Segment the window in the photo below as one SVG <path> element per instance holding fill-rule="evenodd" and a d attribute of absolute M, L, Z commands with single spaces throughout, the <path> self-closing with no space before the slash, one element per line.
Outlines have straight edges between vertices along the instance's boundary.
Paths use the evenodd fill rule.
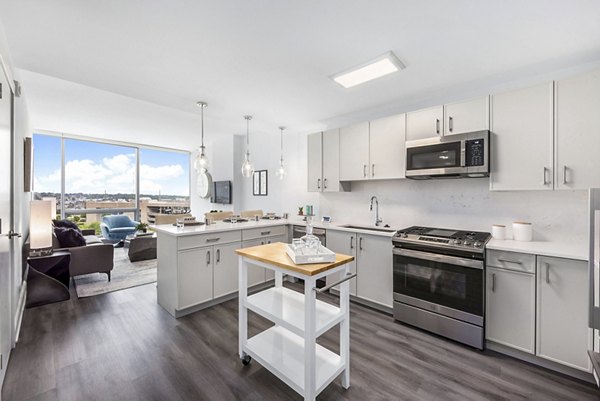
<path fill-rule="evenodd" d="M 102 216 L 109 214 L 127 214 L 133 219 L 153 223 L 148 215 L 148 210 L 155 210 L 165 214 L 189 212 L 190 198 L 190 181 L 189 152 L 145 148 L 133 145 L 115 144 L 37 134 L 33 134 L 34 152 L 34 188 L 36 198 L 49 197 L 57 197 L 57 211 L 62 217 L 75 221 L 83 228 L 94 228 L 98 234 Z M 137 182 L 139 176 L 139 187 Z"/>

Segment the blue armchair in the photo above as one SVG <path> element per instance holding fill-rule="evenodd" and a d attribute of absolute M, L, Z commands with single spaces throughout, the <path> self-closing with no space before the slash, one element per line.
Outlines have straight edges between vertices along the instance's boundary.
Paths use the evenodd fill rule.
<path fill-rule="evenodd" d="M 102 234 L 104 238 L 112 242 L 118 242 L 125 239 L 127 235 L 134 234 L 136 231 L 137 222 L 132 220 L 126 215 L 111 215 L 107 216 L 104 216 L 100 225 Z"/>

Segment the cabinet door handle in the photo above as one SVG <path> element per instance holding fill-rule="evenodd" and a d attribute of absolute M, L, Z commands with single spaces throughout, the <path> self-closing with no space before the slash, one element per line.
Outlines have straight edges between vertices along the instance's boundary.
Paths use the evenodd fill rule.
<path fill-rule="evenodd" d="M 367 166 L 365 163 L 363 166 L 363 177 L 366 178 L 367 176 L 367 171 L 366 173 Z"/>
<path fill-rule="evenodd" d="M 219 263 L 220 261 L 220 249 L 217 249 L 216 252 L 216 262 Z"/>
<path fill-rule="evenodd" d="M 210 238 L 206 239 L 207 244 L 209 242 L 216 242 L 220 240 L 220 237 L 216 237 L 218 238 Z"/>
<path fill-rule="evenodd" d="M 321 189 L 321 179 L 319 179 L 321 178 L 317 179 L 317 189 Z"/>
<path fill-rule="evenodd" d="M 566 184 L 568 183 L 567 178 L 567 170 L 568 168 L 565 164 L 563 167 L 563 184 L 567 185 Z"/>
<path fill-rule="evenodd" d="M 550 183 L 547 179 L 547 173 L 549 169 L 548 168 L 544 166 L 543 169 L 543 184 L 544 186 L 550 184 Z"/>
<path fill-rule="evenodd" d="M 496 282 L 495 277 L 496 277 L 495 273 L 492 273 L 491 280 L 492 278 L 491 288 L 492 292 L 495 292 L 495 280 Z"/>
<path fill-rule="evenodd" d="M 361 250 L 363 250 L 362 243 L 363 238 L 361 236 L 359 239 L 359 250 L 363 251 Z"/>
<path fill-rule="evenodd" d="M 549 284 L 550 284 L 550 276 L 549 278 L 550 270 L 550 265 L 549 263 L 545 263 L 546 271 L 546 283 Z"/>
<path fill-rule="evenodd" d="M 324 186 L 324 189 L 327 189 L 328 188 L 327 183 L 327 178 L 324 178 L 323 182 Z"/>
<path fill-rule="evenodd" d="M 350 249 L 354 249 L 354 236 L 351 236 L 350 239 Z"/>
<path fill-rule="evenodd" d="M 524 263 L 521 261 L 516 261 L 505 259 L 503 259 L 499 258 L 498 261 L 508 263 L 512 263 L 521 265 Z"/>
<path fill-rule="evenodd" d="M 436 119 L 436 132 L 439 136 L 440 132 L 440 120 L 438 119 Z"/>
<path fill-rule="evenodd" d="M 374 177 L 374 168 L 375 164 L 372 164 L 371 173 L 371 177 Z"/>
<path fill-rule="evenodd" d="M 452 132 L 453 130 L 453 117 L 449 116 L 449 132 Z"/>
<path fill-rule="evenodd" d="M 211 261 L 211 258 L 210 251 L 207 251 L 207 265 L 210 265 Z"/>

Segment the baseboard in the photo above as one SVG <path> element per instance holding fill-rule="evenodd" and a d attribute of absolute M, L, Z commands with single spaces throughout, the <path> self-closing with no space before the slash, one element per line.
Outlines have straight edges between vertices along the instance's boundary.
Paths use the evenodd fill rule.
<path fill-rule="evenodd" d="M 535 365 L 567 375 L 586 382 L 596 384 L 593 374 L 591 372 L 587 372 L 559 364 L 537 356 L 503 345 L 490 341 L 486 341 L 486 349 L 500 353 Z"/>
<path fill-rule="evenodd" d="M 15 327 L 13 347 L 17 344 L 19 340 L 23 317 L 25 308 L 27 292 L 27 281 L 24 280 L 22 283 L 19 295 L 15 317 L 14 327 Z"/>
<path fill-rule="evenodd" d="M 374 302 L 352 295 L 349 296 L 351 302 L 357 303 L 370 308 L 389 315 L 393 317 L 393 308 Z M 339 290 L 333 288 L 329 289 L 330 294 L 340 297 L 339 296 Z"/>

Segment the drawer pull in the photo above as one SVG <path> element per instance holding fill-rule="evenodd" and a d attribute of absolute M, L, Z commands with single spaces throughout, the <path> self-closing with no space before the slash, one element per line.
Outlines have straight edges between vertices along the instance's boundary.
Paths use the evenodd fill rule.
<path fill-rule="evenodd" d="M 261 232 L 261 235 L 268 235 L 272 232 L 270 231 L 265 231 Z"/>
<path fill-rule="evenodd" d="M 217 249 L 216 254 L 216 262 L 219 263 L 220 261 L 220 249 Z"/>
<path fill-rule="evenodd" d="M 492 292 L 495 292 L 495 280 L 496 282 L 495 277 L 496 277 L 495 273 L 492 273 L 491 282 L 492 280 L 491 284 L 491 288 Z"/>
<path fill-rule="evenodd" d="M 550 284 L 550 276 L 549 278 L 550 270 L 550 265 L 549 263 L 545 263 L 546 271 L 546 283 L 549 284 Z"/>
<path fill-rule="evenodd" d="M 207 251 L 207 265 L 210 265 L 211 262 L 210 251 Z"/>
<path fill-rule="evenodd" d="M 206 242 L 216 242 L 220 240 L 220 237 L 216 237 L 218 238 L 210 238 L 206 239 Z"/>
<path fill-rule="evenodd" d="M 523 265 L 523 262 L 521 261 L 516 261 L 504 259 L 500 259 L 499 257 L 498 261 L 508 263 L 512 263 L 516 264 Z"/>

